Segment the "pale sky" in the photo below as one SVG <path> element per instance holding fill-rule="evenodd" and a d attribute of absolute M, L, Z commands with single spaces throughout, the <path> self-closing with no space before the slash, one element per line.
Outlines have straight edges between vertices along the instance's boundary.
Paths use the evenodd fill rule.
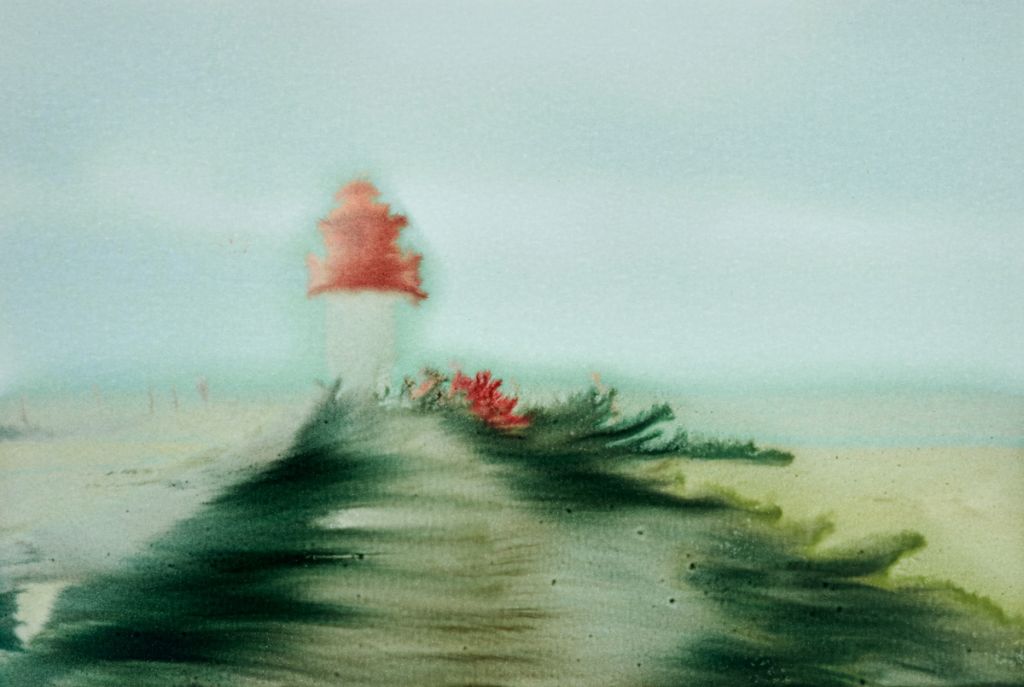
<path fill-rule="evenodd" d="M 212 385 L 252 383 L 300 387 L 323 375 L 323 303 L 305 298 L 305 253 L 320 249 L 316 221 L 330 210 L 335 189 L 356 175 L 367 175 L 411 221 L 406 242 L 425 254 L 426 303 L 407 310 L 402 364 L 409 372 L 425 362 L 491 366 L 504 377 L 587 381 L 589 374 L 686 386 L 891 383 L 1024 389 L 1024 4 L 1017 2 L 790 2 L 516 2 L 335 2 L 311 3 L 3 2 L 0 20 L 0 394 L 58 384 L 138 387 L 207 375 Z"/>

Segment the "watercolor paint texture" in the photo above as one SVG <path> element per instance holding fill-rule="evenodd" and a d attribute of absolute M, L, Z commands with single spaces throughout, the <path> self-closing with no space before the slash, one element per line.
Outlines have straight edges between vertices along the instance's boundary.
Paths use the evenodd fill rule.
<path fill-rule="evenodd" d="M 424 686 L 1024 686 L 1024 298 L 1024 177 L 1020 162 L 1024 11 L 1017 3 L 414 3 L 331 2 L 296 6 L 232 3 L 6 3 L 0 10 L 0 141 L 0 684 L 18 687 L 420 685 Z"/>

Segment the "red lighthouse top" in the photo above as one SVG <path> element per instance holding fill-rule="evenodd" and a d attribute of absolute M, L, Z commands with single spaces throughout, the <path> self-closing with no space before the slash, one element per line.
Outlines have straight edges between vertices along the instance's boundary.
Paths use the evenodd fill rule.
<path fill-rule="evenodd" d="M 419 265 L 423 255 L 404 251 L 397 245 L 398 233 L 409 223 L 405 216 L 390 213 L 389 205 L 376 201 L 381 192 L 369 181 L 357 180 L 345 185 L 335 196 L 342 204 L 318 224 L 326 246 L 326 257 L 322 259 L 312 254 L 306 257 L 310 273 L 308 296 L 314 296 L 324 292 L 370 290 L 400 292 L 409 295 L 416 303 L 428 296 L 420 287 Z"/>

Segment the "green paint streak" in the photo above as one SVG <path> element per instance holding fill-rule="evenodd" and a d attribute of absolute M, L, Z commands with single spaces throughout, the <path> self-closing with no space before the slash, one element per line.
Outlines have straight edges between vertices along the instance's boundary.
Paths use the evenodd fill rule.
<path fill-rule="evenodd" d="M 85 686 L 117 684 L 163 687 L 181 684 L 256 685 L 262 680 L 292 685 L 359 684 L 528 684 L 801 685 L 821 687 L 867 684 L 1020 685 L 1023 629 L 949 586 L 924 582 L 895 587 L 884 578 L 895 561 L 925 542 L 913 532 L 879 537 L 849 549 L 817 552 L 829 524 L 820 520 L 802 528 L 781 524 L 779 509 L 759 507 L 727 494 L 690 498 L 665 492 L 630 468 L 654 456 L 754 460 L 783 465 L 790 456 L 748 444 L 690 443 L 686 435 L 662 436 L 672 411 L 662 405 L 623 419 L 614 415 L 613 395 L 591 391 L 533 411 L 533 425 L 524 432 L 499 434 L 453 409 L 433 411 L 355 406 L 336 399 L 334 388 L 297 433 L 292 448 L 260 473 L 225 490 L 196 516 L 182 522 L 121 570 L 86 581 L 62 594 L 48 628 L 23 653 L 0 665 L 5 684 Z M 412 513 L 403 523 L 328 529 L 316 524 L 345 508 Z M 433 464 L 416 448 L 427 430 L 437 432 Z M 647 604 L 656 585 L 672 591 L 670 600 Z M 588 655 L 587 633 L 610 640 Z M 578 668 L 573 656 L 590 655 L 593 664 Z"/>
<path fill-rule="evenodd" d="M 20 649 L 20 643 L 14 631 L 17 624 L 14 617 L 16 610 L 16 598 L 18 593 L 16 589 L 11 589 L 0 592 L 0 651 L 15 651 Z"/>

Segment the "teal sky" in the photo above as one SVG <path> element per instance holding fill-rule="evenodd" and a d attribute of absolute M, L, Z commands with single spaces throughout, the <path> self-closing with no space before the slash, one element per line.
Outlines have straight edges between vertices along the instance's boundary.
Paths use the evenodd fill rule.
<path fill-rule="evenodd" d="M 673 385 L 868 383 L 951 384 L 1024 390 L 1024 4 L 1017 2 L 528 3 L 517 2 L 309 2 L 294 8 L 261 2 L 3 2 L 0 21 L 0 394 L 52 385 L 143 387 L 207 375 L 212 386 L 245 383 L 302 387 L 323 374 L 322 303 L 305 299 L 305 252 L 320 249 L 315 221 L 330 210 L 335 188 L 356 175 L 368 175 L 412 222 L 406 241 L 425 254 L 427 303 L 407 311 L 403 364 L 463 362 L 532 382 L 551 375 L 585 384 L 590 372 Z"/>

